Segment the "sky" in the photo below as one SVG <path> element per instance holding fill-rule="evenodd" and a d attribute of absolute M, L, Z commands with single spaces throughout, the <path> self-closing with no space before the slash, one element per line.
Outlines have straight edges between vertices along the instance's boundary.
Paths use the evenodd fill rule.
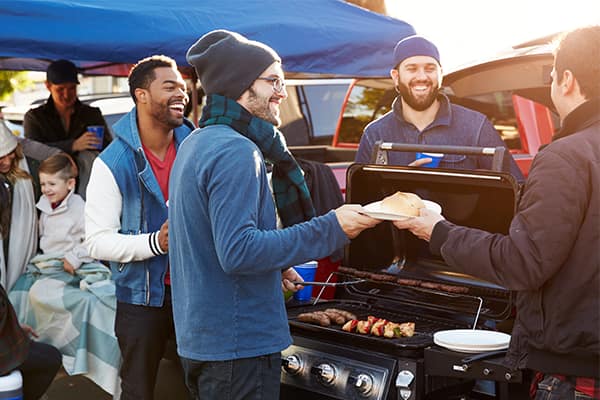
<path fill-rule="evenodd" d="M 424 1 L 386 0 L 388 14 L 411 24 L 418 33 L 427 37 L 436 44 L 440 52 L 442 66 L 447 72 L 463 64 L 493 55 L 514 45 L 551 34 L 581 26 L 600 23 L 600 0 L 428 0 Z"/>

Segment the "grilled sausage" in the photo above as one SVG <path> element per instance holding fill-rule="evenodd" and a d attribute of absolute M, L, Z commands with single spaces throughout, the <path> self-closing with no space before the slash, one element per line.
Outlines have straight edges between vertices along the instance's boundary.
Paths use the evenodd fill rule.
<path fill-rule="evenodd" d="M 338 266 L 338 272 L 343 273 L 349 274 L 352 275 L 356 272 L 356 269 L 347 267 L 340 266 L 339 268 Z"/>
<path fill-rule="evenodd" d="M 346 322 L 346 318 L 340 313 L 337 310 L 333 309 L 326 309 L 324 312 L 330 319 L 332 321 L 336 324 L 341 325 L 345 323 Z"/>
<path fill-rule="evenodd" d="M 420 286 L 421 282 L 420 280 L 408 279 L 406 279 L 400 278 L 396 280 L 396 283 L 406 286 Z"/>
<path fill-rule="evenodd" d="M 319 312 L 302 313 L 298 315 L 297 319 L 302 322 L 306 322 L 314 324 L 318 324 L 321 326 L 327 327 L 331 325 L 331 321 L 329 317 L 323 312 L 317 311 Z"/>
<path fill-rule="evenodd" d="M 357 319 L 357 316 L 354 314 L 348 311 L 340 309 L 334 308 L 330 308 L 325 310 L 326 313 L 329 310 L 334 311 L 340 314 L 347 320 Z"/>

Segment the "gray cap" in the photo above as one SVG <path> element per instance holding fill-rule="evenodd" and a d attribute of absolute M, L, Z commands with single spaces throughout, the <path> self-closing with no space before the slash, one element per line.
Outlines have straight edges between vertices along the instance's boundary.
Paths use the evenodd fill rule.
<path fill-rule="evenodd" d="M 206 94 L 219 94 L 234 100 L 238 99 L 267 68 L 276 61 L 281 62 L 280 58 L 274 50 L 263 43 L 252 41 L 237 33 L 224 30 L 214 30 L 204 35 L 188 49 L 186 56 L 187 60 L 195 69 L 204 90 Z"/>

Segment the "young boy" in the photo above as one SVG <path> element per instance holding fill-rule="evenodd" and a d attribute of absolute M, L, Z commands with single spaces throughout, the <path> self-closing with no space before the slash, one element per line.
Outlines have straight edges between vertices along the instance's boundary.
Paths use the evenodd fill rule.
<path fill-rule="evenodd" d="M 83 244 L 85 236 L 84 221 L 84 210 L 85 202 L 79 195 L 74 193 L 78 171 L 75 163 L 71 157 L 65 153 L 60 153 L 46 159 L 40 164 L 39 173 L 42 195 L 36 206 L 41 212 L 39 223 L 40 247 L 43 253 L 60 253 L 64 254 L 63 258 L 64 270 L 72 274 L 84 263 L 93 262 Z"/>

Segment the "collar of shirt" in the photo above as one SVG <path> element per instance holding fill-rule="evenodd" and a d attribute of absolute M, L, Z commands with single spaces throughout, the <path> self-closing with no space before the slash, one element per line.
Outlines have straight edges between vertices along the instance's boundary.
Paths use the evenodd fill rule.
<path fill-rule="evenodd" d="M 452 114 L 449 100 L 445 94 L 439 93 L 437 99 L 440 103 L 440 107 L 434 120 L 424 130 L 420 132 L 421 134 L 432 128 L 439 126 L 449 126 L 452 119 Z M 397 96 L 393 103 L 392 108 L 396 117 L 400 123 L 406 127 L 409 127 L 416 130 L 416 127 L 411 123 L 405 120 L 402 113 L 402 104 L 401 97 Z"/>

